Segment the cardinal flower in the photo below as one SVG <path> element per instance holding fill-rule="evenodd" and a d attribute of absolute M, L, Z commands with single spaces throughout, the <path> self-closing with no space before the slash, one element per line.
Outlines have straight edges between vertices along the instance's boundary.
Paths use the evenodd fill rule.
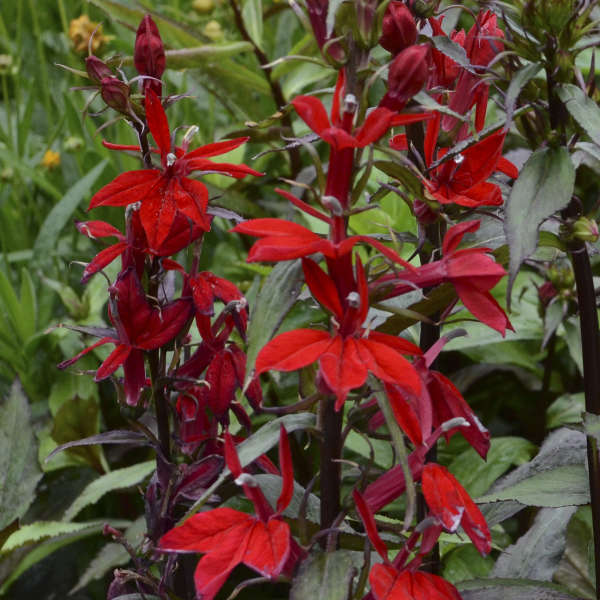
<path fill-rule="evenodd" d="M 444 282 L 451 282 L 465 306 L 477 319 L 504 335 L 507 328 L 513 330 L 508 318 L 501 307 L 489 292 L 506 273 L 503 267 L 495 262 L 488 254 L 490 248 L 473 248 L 456 250 L 465 233 L 476 231 L 479 227 L 480 221 L 468 221 L 451 227 L 445 235 L 442 247 L 443 259 L 420 266 L 414 271 L 403 271 L 401 275 L 387 275 L 379 279 L 380 284 L 398 281 L 391 292 L 386 293 L 387 299 L 414 290 L 414 285 L 423 288 L 428 288 Z"/>
<path fill-rule="evenodd" d="M 156 349 L 170 342 L 179 332 L 191 316 L 193 308 L 191 302 L 186 299 L 179 299 L 160 308 L 152 307 L 147 300 L 134 268 L 131 267 L 120 274 L 116 281 L 109 289 L 110 293 L 109 316 L 116 329 L 107 331 L 108 335 L 70 359 L 58 364 L 59 368 L 64 369 L 95 348 L 110 342 L 116 346 L 110 355 L 105 359 L 96 373 L 95 381 L 100 381 L 110 376 L 122 365 L 124 370 L 124 385 L 127 404 L 136 405 L 146 381 L 144 362 L 144 351 Z"/>
<path fill-rule="evenodd" d="M 269 370 L 290 371 L 298 369 L 319 360 L 320 371 L 326 385 L 336 396 L 335 410 L 340 409 L 349 391 L 364 384 L 369 372 L 383 381 L 399 383 L 418 394 L 421 384 L 419 378 L 411 364 L 401 354 L 419 355 L 421 350 L 413 344 L 401 338 L 377 332 L 370 332 L 363 328 L 368 310 L 368 289 L 363 267 L 359 259 L 356 266 L 357 290 L 352 292 L 345 298 L 341 298 L 333 280 L 311 259 L 303 259 L 303 266 L 306 282 L 316 300 L 334 315 L 334 329 L 332 333 L 310 329 L 293 330 L 279 335 L 268 343 L 260 352 L 256 361 L 256 376 Z"/>
<path fill-rule="evenodd" d="M 302 550 L 293 539 L 288 524 L 280 518 L 292 499 L 293 487 L 292 459 L 286 430 L 280 427 L 279 457 L 282 474 L 282 489 L 275 510 L 269 505 L 262 492 L 249 474 L 243 472 L 232 438 L 229 434 L 225 434 L 225 455 L 227 464 L 236 482 L 242 486 L 246 495 L 254 505 L 256 516 L 228 508 L 218 508 L 194 515 L 181 525 L 166 533 L 158 543 L 162 550 L 173 552 L 197 552 L 204 553 L 195 570 L 194 579 L 198 598 L 212 600 L 237 565 L 244 564 L 264 576 L 275 579 L 282 573 L 289 575 Z"/>
<path fill-rule="evenodd" d="M 247 141 L 247 137 L 209 144 L 188 152 L 189 138 L 185 136 L 181 147 L 173 147 L 167 119 L 159 98 L 151 88 L 146 91 L 145 104 L 148 125 L 161 156 L 161 168 L 132 171 L 121 174 L 92 197 L 89 209 L 99 206 L 124 206 L 141 201 L 140 216 L 151 249 L 155 249 L 161 245 L 169 233 L 178 211 L 184 214 L 197 226 L 205 231 L 209 230 L 209 219 L 206 214 L 208 191 L 204 184 L 187 176 L 196 171 L 218 171 L 235 178 L 242 178 L 249 174 L 257 176 L 263 175 L 245 165 L 235 165 L 227 163 L 213 163 L 207 158 L 229 152 Z M 138 146 L 104 144 L 111 149 L 141 151 Z"/>
<path fill-rule="evenodd" d="M 491 550 L 491 538 L 488 526 L 480 510 L 454 476 L 444 467 L 434 463 L 428 463 L 423 469 L 421 480 L 423 493 L 426 502 L 431 512 L 448 532 L 455 532 L 460 525 L 482 555 L 488 554 Z"/>

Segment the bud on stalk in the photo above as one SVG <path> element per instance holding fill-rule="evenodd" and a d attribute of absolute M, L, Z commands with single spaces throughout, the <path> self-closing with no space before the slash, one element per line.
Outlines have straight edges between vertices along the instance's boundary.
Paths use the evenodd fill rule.
<path fill-rule="evenodd" d="M 390 66 L 388 80 L 388 91 L 378 105 L 399 112 L 413 96 L 420 91 L 427 80 L 429 75 L 430 49 L 428 45 L 413 45 L 398 54 Z"/>
<path fill-rule="evenodd" d="M 143 18 L 137 31 L 134 54 L 134 62 L 136 69 L 140 75 L 148 76 L 160 80 L 166 65 L 164 46 L 157 27 L 151 16 L 147 14 Z M 162 84 L 158 81 L 151 79 L 147 79 L 143 81 L 141 88 L 145 92 L 149 87 L 160 97 L 162 90 Z"/>
<path fill-rule="evenodd" d="M 104 101 L 110 108 L 127 115 L 129 114 L 129 102 L 130 90 L 129 86 L 115 77 L 107 77 L 101 80 L 101 95 Z"/>
<path fill-rule="evenodd" d="M 91 55 L 87 57 L 85 62 L 87 74 L 92 81 L 97 84 L 101 84 L 102 80 L 106 78 L 112 78 L 113 74 L 112 70 L 104 62 L 94 55 Z"/>
<path fill-rule="evenodd" d="M 415 43 L 417 36 L 417 30 L 415 21 L 409 9 L 400 1 L 394 0 L 388 6 L 382 22 L 382 34 L 379 42 L 382 47 L 394 55 L 398 54 L 402 51 Z"/>

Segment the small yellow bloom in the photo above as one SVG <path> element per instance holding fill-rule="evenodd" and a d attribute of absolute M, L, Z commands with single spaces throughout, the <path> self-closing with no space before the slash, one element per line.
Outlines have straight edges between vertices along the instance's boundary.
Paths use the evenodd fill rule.
<path fill-rule="evenodd" d="M 204 35 L 213 41 L 220 41 L 223 37 L 223 32 L 221 26 L 219 22 L 215 20 L 210 20 L 205 26 L 203 30 Z"/>
<path fill-rule="evenodd" d="M 92 53 L 96 53 L 103 44 L 111 39 L 111 37 L 102 35 L 102 26 L 96 22 L 90 21 L 88 15 L 84 14 L 78 18 L 71 20 L 68 34 L 71 41 L 76 52 L 87 52 L 90 39 L 93 33 L 93 38 L 91 44 Z"/>
<path fill-rule="evenodd" d="M 60 153 L 56 152 L 52 150 L 48 149 L 45 153 L 42 159 L 41 164 L 44 168 L 51 170 L 59 166 L 61 161 Z"/>

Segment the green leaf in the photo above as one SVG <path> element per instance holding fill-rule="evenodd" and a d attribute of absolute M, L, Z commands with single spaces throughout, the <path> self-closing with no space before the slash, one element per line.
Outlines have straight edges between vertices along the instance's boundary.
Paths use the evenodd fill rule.
<path fill-rule="evenodd" d="M 506 206 L 505 231 L 510 250 L 509 273 L 509 281 L 507 296 L 509 302 L 511 289 L 522 262 L 535 251 L 539 226 L 543 221 L 568 204 L 572 196 L 575 177 L 575 171 L 566 148 L 544 148 L 536 150 L 526 162 L 510 193 Z"/>
<path fill-rule="evenodd" d="M 347 600 L 350 589 L 350 582 L 357 573 L 363 557 L 358 553 L 345 550 L 339 550 L 334 552 L 323 552 L 313 555 L 303 562 L 298 573 L 294 579 L 290 593 L 290 600 Z"/>
<path fill-rule="evenodd" d="M 542 67 L 541 63 L 531 63 L 522 67 L 515 73 L 511 77 L 510 83 L 507 90 L 505 98 L 505 109 L 507 117 L 507 122 L 510 123 L 517 99 L 522 89 L 529 81 L 535 77 Z"/>
<path fill-rule="evenodd" d="M 523 438 L 515 437 L 492 437 L 490 447 L 485 462 L 478 456 L 474 449 L 470 447 L 455 458 L 449 466 L 449 470 L 455 475 L 471 496 L 475 497 L 485 493 L 495 481 L 513 465 L 517 466 L 527 462 L 534 454 L 536 449 L 534 444 Z"/>
<path fill-rule="evenodd" d="M 477 499 L 477 503 L 494 502 L 508 500 L 514 500 L 525 505 L 543 507 L 556 507 L 573 506 L 587 504 L 590 500 L 588 478 L 584 464 L 563 466 L 544 471 L 499 491 L 490 493 Z"/>
<path fill-rule="evenodd" d="M 251 309 L 251 316 L 248 328 L 248 339 L 246 371 L 248 380 L 252 377 L 252 373 L 257 355 L 264 345 L 270 340 L 280 327 L 283 320 L 293 306 L 300 291 L 303 280 L 301 262 L 297 260 L 280 262 L 274 267 L 264 283 L 255 304 Z"/>
<path fill-rule="evenodd" d="M 580 423 L 582 419 L 582 414 L 585 409 L 585 403 L 584 392 L 574 394 L 565 394 L 556 399 L 547 409 L 546 420 L 546 425 L 548 429 L 552 429 L 568 423 Z"/>
<path fill-rule="evenodd" d="M 480 555 L 476 548 L 470 544 L 465 544 L 454 549 L 444 556 L 444 561 L 443 578 L 453 583 L 482 577 L 486 577 L 490 572 L 494 564 L 494 560 L 489 556 L 484 557 Z"/>
<path fill-rule="evenodd" d="M 37 462 L 37 449 L 30 419 L 30 412 L 27 400 L 19 383 L 15 381 L 8 396 L 0 405 L 0 530 L 3 530 L 15 520 L 23 516 L 34 499 L 36 486 L 42 475 Z"/>
<path fill-rule="evenodd" d="M 55 205 L 47 216 L 41 227 L 37 238 L 34 244 L 34 256 L 42 259 L 47 258 L 55 247 L 60 233 L 70 219 L 82 200 L 89 195 L 92 187 L 105 168 L 107 161 L 103 160 L 68 190 L 59 202 Z"/>
<path fill-rule="evenodd" d="M 81 494 L 66 511 L 63 517 L 63 521 L 70 521 L 85 507 L 95 503 L 106 494 L 112 491 L 124 489 L 140 484 L 149 475 L 153 472 L 156 467 L 156 462 L 151 460 L 113 471 L 96 479 L 85 488 Z"/>
<path fill-rule="evenodd" d="M 55 415 L 51 435 L 55 442 L 61 444 L 89 437 L 99 432 L 99 420 L 100 416 L 98 402 L 95 397 L 84 398 L 73 396 L 62 404 Z M 84 446 L 69 449 L 68 452 L 84 460 L 97 470 L 104 471 L 102 451 L 99 446 Z"/>
<path fill-rule="evenodd" d="M 594 559 L 593 528 L 592 512 L 590 506 L 580 507 L 569 523 L 566 534 L 566 547 L 561 561 L 554 575 L 554 580 L 579 597 L 592 599 L 596 598 L 595 590 Z"/>
<path fill-rule="evenodd" d="M 280 425 L 284 426 L 288 434 L 294 431 L 314 428 L 316 423 L 316 416 L 312 413 L 298 413 L 280 417 L 269 422 L 237 446 L 237 451 L 242 467 L 247 466 L 279 443 Z M 225 480 L 229 475 L 231 471 L 226 467 L 213 484 L 195 503 L 181 521 L 197 512 L 204 503 Z"/>
<path fill-rule="evenodd" d="M 242 9 L 242 17 L 246 28 L 251 39 L 258 47 L 262 49 L 263 23 L 262 4 L 262 0 L 245 0 Z"/>
<path fill-rule="evenodd" d="M 570 84 L 563 84 L 558 89 L 558 94 L 561 100 L 565 105 L 570 114 L 595 143 L 600 145 L 600 107 L 577 86 Z"/>
<path fill-rule="evenodd" d="M 2 329 L 6 329 L 3 334 L 6 335 L 8 330 L 12 330 L 17 339 L 10 337 L 5 341 L 12 345 L 16 343 L 20 346 L 25 343 L 30 336 L 31 326 L 27 323 L 31 315 L 24 314 L 20 300 L 12 286 L 10 281 L 4 272 L 0 271 L 0 326 L 5 325 Z"/>
<path fill-rule="evenodd" d="M 239 55 L 244 52 L 251 52 L 253 48 L 252 43 L 242 41 L 219 44 L 207 44 L 205 45 L 166 51 L 166 63 L 168 69 L 174 69 L 178 70 L 201 67 L 207 62 L 222 59 L 226 57 Z M 132 58 L 124 62 L 133 62 Z"/>
<path fill-rule="evenodd" d="M 460 45 L 444 35 L 439 35 L 432 38 L 431 39 L 436 49 L 453 60 L 455 62 L 468 70 L 472 71 L 472 66 L 467 56 L 465 49 Z"/>
<path fill-rule="evenodd" d="M 89 564 L 77 583 L 69 592 L 71 594 L 83 588 L 93 581 L 101 578 L 110 570 L 116 567 L 126 565 L 131 560 L 131 556 L 123 545 L 119 543 L 108 543 L 103 547 Z M 146 524 L 145 517 L 141 516 L 124 532 L 124 537 L 134 548 L 140 544 L 146 531 Z"/>
<path fill-rule="evenodd" d="M 463 600 L 581 600 L 563 591 L 559 586 L 546 582 L 534 581 L 522 579 L 511 579 L 492 578 L 488 579 L 480 579 L 463 582 L 456 584 Z"/>
<path fill-rule="evenodd" d="M 568 524 L 576 509 L 573 505 L 559 508 L 545 508 L 539 511 L 531 528 L 514 544 L 510 546 L 498 557 L 493 572 L 494 577 L 523 578 L 550 582 L 565 550 L 566 539 L 565 535 Z"/>
<path fill-rule="evenodd" d="M 583 413 L 583 419 L 584 429 L 587 435 L 592 437 L 598 442 L 600 442 L 600 415 L 595 414 L 587 412 Z"/>
<path fill-rule="evenodd" d="M 277 475 L 265 474 L 258 474 L 253 476 L 271 506 L 275 507 L 281 492 L 282 484 L 282 477 Z M 289 505 L 282 514 L 283 516 L 295 519 L 299 517 L 301 505 L 306 491 L 301 485 L 294 481 L 294 489 L 292 498 Z M 315 523 L 320 523 L 320 501 L 317 495 L 310 493 L 305 508 L 305 513 L 306 519 Z"/>

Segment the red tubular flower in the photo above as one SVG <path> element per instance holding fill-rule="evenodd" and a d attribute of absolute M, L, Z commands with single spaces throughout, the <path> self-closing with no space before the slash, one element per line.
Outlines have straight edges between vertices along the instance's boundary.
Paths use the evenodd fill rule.
<path fill-rule="evenodd" d="M 194 515 L 183 524 L 166 533 L 158 543 L 161 550 L 173 552 L 204 552 L 195 570 L 194 578 L 198 597 L 204 600 L 212 600 L 235 567 L 242 563 L 269 578 L 276 578 L 282 573 L 291 574 L 294 564 L 303 551 L 292 538 L 289 526 L 279 517 L 292 498 L 293 488 L 293 476 L 290 450 L 286 430 L 282 427 L 280 431 L 279 455 L 283 478 L 281 491 L 276 512 L 270 506 L 261 491 L 252 480 L 251 476 L 243 473 L 231 436 L 225 434 L 225 455 L 228 466 L 233 476 L 242 486 L 248 498 L 253 502 L 257 517 L 228 508 L 218 508 Z"/>
<path fill-rule="evenodd" d="M 146 381 L 143 351 L 153 350 L 170 342 L 180 331 L 192 314 L 192 303 L 186 299 L 179 299 L 159 309 L 151 306 L 148 302 L 134 269 L 130 268 L 120 274 L 116 281 L 109 289 L 111 296 L 109 308 L 109 316 L 116 329 L 114 333 L 101 339 L 72 358 L 60 363 L 57 367 L 64 369 L 95 348 L 108 343 L 114 343 L 116 347 L 96 372 L 95 381 L 100 381 L 110 376 L 122 365 L 124 370 L 124 381 L 126 400 L 129 405 L 136 405 Z"/>
<path fill-rule="evenodd" d="M 136 37 L 134 53 L 134 62 L 136 69 L 140 75 L 147 76 L 155 79 L 144 79 L 142 87 L 144 93 L 147 89 L 151 89 L 160 97 L 162 90 L 162 85 L 160 79 L 165 69 L 166 63 L 164 47 L 158 28 L 150 15 L 146 14 L 143 18 L 138 28 Z"/>
<path fill-rule="evenodd" d="M 423 468 L 422 479 L 422 490 L 427 504 L 432 514 L 439 519 L 444 528 L 450 532 L 455 532 L 460 525 L 482 555 L 488 554 L 491 550 L 491 535 L 486 522 L 481 512 L 465 490 L 451 473 L 444 467 L 434 463 L 429 463 Z"/>
<path fill-rule="evenodd" d="M 150 88 L 146 93 L 146 113 L 150 130 L 160 151 L 162 168 L 126 172 L 104 187 L 92 197 L 89 209 L 99 206 L 124 206 L 141 201 L 140 216 L 150 248 L 154 250 L 162 245 L 168 235 L 179 210 L 201 229 L 207 231 L 210 226 L 206 211 L 208 200 L 208 191 L 204 184 L 187 176 L 194 171 L 219 171 L 234 178 L 242 178 L 249 174 L 257 176 L 263 175 L 245 165 L 212 162 L 207 158 L 231 151 L 247 141 L 246 137 L 210 144 L 187 152 L 189 140 L 184 138 L 183 146 L 173 148 L 167 118 L 158 96 Z M 105 144 L 108 148 L 140 151 L 140 147 Z"/>
<path fill-rule="evenodd" d="M 395 57 L 389 69 L 388 84 L 388 91 L 379 103 L 379 108 L 383 107 L 396 111 L 402 110 L 408 101 L 421 90 L 429 78 L 430 58 L 430 49 L 428 45 L 414 45 L 405 49 Z"/>
<path fill-rule="evenodd" d="M 432 47 L 432 59 L 434 67 L 431 72 L 431 77 L 428 86 L 431 88 L 439 86 L 445 88 L 450 87 L 456 80 L 460 72 L 460 65 L 443 53 Z M 458 32 L 454 31 L 448 37 L 442 28 L 443 16 L 436 19 L 431 17 L 428 21 L 435 36 L 443 36 L 448 38 L 463 48 L 466 36 L 463 29 Z"/>
<path fill-rule="evenodd" d="M 423 572 L 399 571 L 390 565 L 375 564 L 368 575 L 372 593 L 376 600 L 462 600 L 459 592 L 452 584 L 440 577 L 432 574 Z"/>
<path fill-rule="evenodd" d="M 414 290 L 414 284 L 422 288 L 431 287 L 444 282 L 451 282 L 465 306 L 477 319 L 504 335 L 507 328 L 514 330 L 504 311 L 489 292 L 507 272 L 488 255 L 490 248 L 475 248 L 456 250 L 465 233 L 476 231 L 479 227 L 480 221 L 468 221 L 451 227 L 445 235 L 442 247 L 443 259 L 416 268 L 414 272 L 404 271 L 401 276 L 387 275 L 378 280 L 379 285 L 401 280 L 386 297 L 390 298 Z"/>
<path fill-rule="evenodd" d="M 308 329 L 295 330 L 281 334 L 273 339 L 259 352 L 256 362 L 256 375 L 271 370 L 290 371 L 299 369 L 318 360 L 322 376 L 327 386 L 336 396 L 336 410 L 340 409 L 349 391 L 364 384 L 369 372 L 383 381 L 398 383 L 417 393 L 420 389 L 420 381 L 413 367 L 401 354 L 419 355 L 421 350 L 413 344 L 401 338 L 376 332 L 369 332 L 362 327 L 368 313 L 368 300 L 367 285 L 362 265 L 358 259 L 356 267 L 357 279 L 357 291 L 350 293 L 347 298 L 340 298 L 334 282 L 315 262 L 304 258 L 303 265 L 306 282 L 316 300 L 335 316 L 334 335 L 327 332 Z"/>
<path fill-rule="evenodd" d="M 382 32 L 379 43 L 382 47 L 394 55 L 399 53 L 406 48 L 414 44 L 417 37 L 417 27 L 413 15 L 403 2 L 397 0 L 393 0 L 388 6 L 384 15 L 382 23 Z"/>

